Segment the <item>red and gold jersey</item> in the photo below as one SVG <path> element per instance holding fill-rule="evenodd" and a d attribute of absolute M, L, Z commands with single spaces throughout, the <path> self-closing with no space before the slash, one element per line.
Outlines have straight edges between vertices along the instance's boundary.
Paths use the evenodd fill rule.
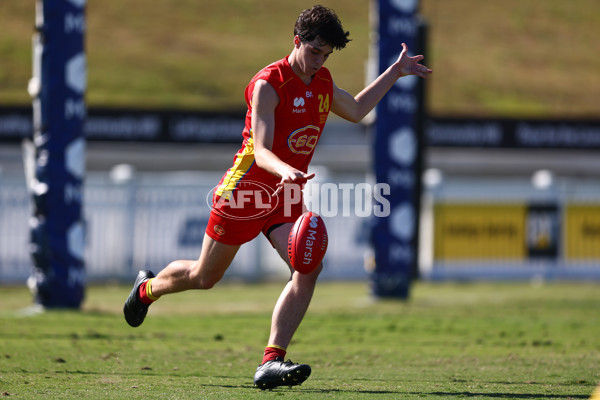
<path fill-rule="evenodd" d="M 266 67 L 256 74 L 245 90 L 245 96 L 248 109 L 246 115 L 242 146 L 233 159 L 233 165 L 224 175 L 214 193 L 218 196 L 235 191 L 239 184 L 245 181 L 259 182 L 275 190 L 276 185 L 281 179 L 256 166 L 254 159 L 254 140 L 251 127 L 252 103 L 252 96 L 255 84 L 259 80 L 265 80 L 274 88 L 279 97 L 279 103 L 275 110 L 275 129 L 272 150 L 280 159 L 293 167 L 306 172 L 327 119 L 333 95 L 333 82 L 329 71 L 322 66 L 314 76 L 310 84 L 304 83 L 293 71 L 286 57 Z"/>

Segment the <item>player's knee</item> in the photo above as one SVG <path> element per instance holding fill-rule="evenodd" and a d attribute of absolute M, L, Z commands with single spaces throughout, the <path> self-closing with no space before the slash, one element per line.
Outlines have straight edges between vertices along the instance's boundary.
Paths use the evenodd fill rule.
<path fill-rule="evenodd" d="M 201 275 L 197 275 L 199 276 L 195 276 L 191 279 L 194 285 L 195 289 L 203 290 L 207 290 L 213 288 L 214 286 L 218 281 L 218 279 L 210 278 L 212 277 L 208 277 Z"/>
<path fill-rule="evenodd" d="M 314 285 L 317 281 L 319 276 L 323 269 L 323 262 L 321 262 L 314 270 L 309 273 L 305 274 L 303 274 L 297 271 L 294 272 L 294 275 L 298 278 L 300 282 L 303 282 L 308 283 Z"/>
<path fill-rule="evenodd" d="M 208 290 L 214 287 L 214 285 L 219 281 L 215 280 L 205 279 L 201 279 L 197 281 L 198 286 L 196 287 L 201 290 Z"/>
<path fill-rule="evenodd" d="M 313 271 L 313 279 L 316 281 L 318 278 L 324 267 L 323 262 L 321 262 L 317 268 Z"/>
<path fill-rule="evenodd" d="M 221 280 L 222 276 L 218 276 L 214 274 L 210 274 L 205 272 L 198 268 L 196 268 L 190 272 L 190 280 L 193 284 L 195 289 L 203 290 L 207 290 L 212 288 Z"/>
<path fill-rule="evenodd" d="M 212 279 L 208 279 L 205 277 L 198 277 L 194 279 L 192 279 L 192 281 L 195 289 L 203 290 L 207 290 L 213 288 L 214 286 L 218 281 L 219 280 Z"/>

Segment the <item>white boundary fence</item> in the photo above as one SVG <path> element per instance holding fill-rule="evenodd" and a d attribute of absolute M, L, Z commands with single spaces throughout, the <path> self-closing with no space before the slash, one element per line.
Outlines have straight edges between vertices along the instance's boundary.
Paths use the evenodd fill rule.
<path fill-rule="evenodd" d="M 567 279 L 600 281 L 600 185 L 597 180 L 565 179 L 555 181 L 554 185 L 543 190 L 535 189 L 524 178 L 490 179 L 461 178 L 449 180 L 426 190 L 421 217 L 420 269 L 422 278 L 436 280 L 524 279 Z M 89 172 L 85 184 L 86 251 L 85 256 L 86 272 L 89 283 L 113 280 L 129 282 L 140 268 L 148 268 L 157 272 L 173 259 L 197 259 L 209 213 L 206 197 L 221 175 L 213 173 L 142 173 L 134 176 L 132 180 L 116 183 L 105 173 Z M 23 284 L 30 274 L 29 237 L 30 199 L 23 177 L 18 174 L 0 174 L 0 284 Z M 369 256 L 369 218 L 357 217 L 353 211 L 355 196 L 342 196 L 339 191 L 336 201 L 339 211 L 350 210 L 345 217 L 342 212 L 329 216 L 322 210 L 314 210 L 324 215 L 330 239 L 322 278 L 332 280 L 368 280 L 364 259 Z M 287 277 L 287 269 L 263 235 L 241 248 L 225 278 L 252 281 Z M 456 218 L 445 225 L 435 219 L 436 208 L 482 206 L 477 218 L 463 221 Z M 365 176 L 357 173 L 328 175 L 325 170 L 316 174 L 326 182 L 354 184 L 365 182 Z M 556 204 L 556 213 L 540 219 L 539 204 Z M 497 220 L 491 205 L 503 207 L 506 220 Z M 500 237 L 507 229 L 518 238 Z M 312 201 L 320 202 L 317 192 Z"/>

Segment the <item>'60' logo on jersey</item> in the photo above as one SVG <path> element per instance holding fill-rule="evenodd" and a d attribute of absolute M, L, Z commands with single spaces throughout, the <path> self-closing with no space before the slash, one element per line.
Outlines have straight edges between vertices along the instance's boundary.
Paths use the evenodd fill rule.
<path fill-rule="evenodd" d="M 300 154 L 309 154 L 312 152 L 318 141 L 320 131 L 319 127 L 312 125 L 307 126 L 299 129 L 291 133 L 288 138 L 288 145 L 290 149 L 293 153 Z"/>

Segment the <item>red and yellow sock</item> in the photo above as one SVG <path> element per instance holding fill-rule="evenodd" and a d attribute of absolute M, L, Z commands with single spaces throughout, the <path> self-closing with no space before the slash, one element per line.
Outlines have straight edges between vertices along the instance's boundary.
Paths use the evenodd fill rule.
<path fill-rule="evenodd" d="M 264 356 L 263 357 L 262 364 L 263 364 L 268 361 L 274 360 L 275 358 L 280 357 L 284 358 L 286 354 L 286 348 L 277 345 L 271 344 L 265 348 Z"/>
<path fill-rule="evenodd" d="M 150 304 L 158 299 L 161 296 L 154 296 L 152 293 L 151 286 L 151 282 L 152 282 L 154 278 L 151 278 L 140 285 L 139 294 L 140 299 L 142 303 L 146 304 Z"/>

